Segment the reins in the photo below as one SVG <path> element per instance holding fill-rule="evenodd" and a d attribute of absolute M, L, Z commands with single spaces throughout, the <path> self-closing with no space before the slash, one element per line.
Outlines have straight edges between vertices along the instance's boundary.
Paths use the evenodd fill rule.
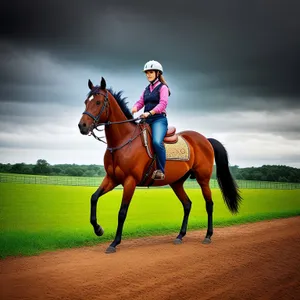
<path fill-rule="evenodd" d="M 98 127 L 103 126 L 107 126 L 117 124 L 121 124 L 140 120 L 143 118 L 138 117 L 136 118 L 121 121 L 117 121 L 113 122 L 109 121 L 104 123 L 100 123 L 91 130 L 91 135 L 93 135 L 93 137 L 99 141 L 104 143 L 106 144 L 108 143 L 103 140 L 104 136 L 102 137 L 97 137 L 93 130 L 95 129 L 98 131 L 103 131 L 103 129 L 99 129 Z M 134 140 L 140 135 L 142 131 L 140 131 L 140 132 L 121 145 L 116 147 L 107 147 L 107 151 L 108 150 L 112 153 L 117 150 L 121 149 L 122 148 L 133 141 Z M 134 133 L 136 130 L 135 128 Z"/>
<path fill-rule="evenodd" d="M 105 125 L 109 126 L 107 125 L 119 124 L 126 123 L 139 120 L 143 118 L 138 117 L 137 118 L 129 119 L 121 121 L 117 121 L 113 122 L 109 121 L 104 123 L 99 123 L 95 128 L 96 130 L 98 126 L 104 126 L 102 125 L 107 126 Z"/>

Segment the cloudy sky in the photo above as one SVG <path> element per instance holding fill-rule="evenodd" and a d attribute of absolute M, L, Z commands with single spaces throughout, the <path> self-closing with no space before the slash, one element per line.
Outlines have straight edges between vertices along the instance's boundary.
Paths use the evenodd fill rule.
<path fill-rule="evenodd" d="M 202 0 L 194 1 L 160 1 L 156 2 L 111 0 L 43 1 L 5 1 L 1 1 L 0 100 L 0 163 L 35 163 L 39 158 L 46 159 L 49 163 L 102 164 L 105 145 L 90 137 L 80 135 L 77 125 L 84 109 L 84 102 L 88 89 L 87 83 L 89 78 L 97 85 L 102 75 L 115 91 L 123 90 L 130 108 L 139 97 L 148 82 L 141 71 L 146 61 L 153 59 L 163 64 L 165 77 L 172 92 L 167 109 L 169 124 L 176 126 L 178 131 L 189 129 L 198 131 L 207 137 L 214 137 L 223 143 L 228 151 L 231 165 L 243 167 L 258 166 L 265 164 L 282 164 L 300 168 L 300 1 L 257 0 L 245 1 Z"/>

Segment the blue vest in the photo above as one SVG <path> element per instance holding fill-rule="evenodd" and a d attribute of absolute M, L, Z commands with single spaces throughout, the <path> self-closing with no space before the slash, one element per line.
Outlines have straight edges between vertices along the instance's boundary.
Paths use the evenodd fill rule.
<path fill-rule="evenodd" d="M 155 106 L 159 104 L 160 98 L 160 90 L 163 84 L 161 82 L 157 87 L 156 86 L 152 92 L 150 92 L 150 85 L 147 86 L 144 92 L 144 112 L 148 112 L 154 108 Z"/>

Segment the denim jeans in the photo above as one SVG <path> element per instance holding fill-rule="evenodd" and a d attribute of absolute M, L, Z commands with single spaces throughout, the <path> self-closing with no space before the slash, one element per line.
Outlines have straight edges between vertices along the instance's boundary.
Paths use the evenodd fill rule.
<path fill-rule="evenodd" d="M 165 172 L 166 154 L 165 148 L 164 145 L 163 140 L 166 134 L 168 127 L 168 122 L 166 116 L 162 114 L 156 114 L 158 115 L 149 116 L 146 120 L 146 122 L 150 125 L 152 132 L 152 140 L 154 149 L 156 156 L 157 167 L 164 173 Z"/>

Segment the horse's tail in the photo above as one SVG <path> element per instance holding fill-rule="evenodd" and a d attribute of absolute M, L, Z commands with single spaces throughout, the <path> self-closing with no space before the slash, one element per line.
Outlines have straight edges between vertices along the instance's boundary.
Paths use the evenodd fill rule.
<path fill-rule="evenodd" d="M 230 172 L 229 168 L 228 155 L 226 150 L 224 146 L 220 142 L 215 139 L 209 138 L 208 140 L 211 144 L 214 150 L 216 166 L 216 172 L 218 183 L 222 193 L 223 198 L 230 211 L 233 213 L 238 213 L 239 205 L 242 199 L 237 184 L 233 178 Z"/>

